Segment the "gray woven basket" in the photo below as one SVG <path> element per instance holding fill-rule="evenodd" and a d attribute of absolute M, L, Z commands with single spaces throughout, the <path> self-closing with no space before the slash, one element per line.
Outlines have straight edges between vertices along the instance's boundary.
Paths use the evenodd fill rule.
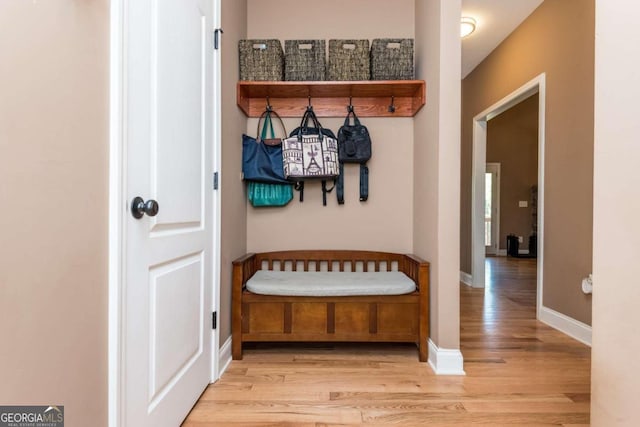
<path fill-rule="evenodd" d="M 325 40 L 285 40 L 285 80 L 290 81 L 321 81 L 325 80 L 326 56 Z"/>
<path fill-rule="evenodd" d="M 283 80 L 284 72 L 284 56 L 282 46 L 280 41 L 276 39 L 254 39 L 252 40 L 239 40 L 239 46 L 240 68 L 240 80 L 247 81 L 279 81 Z"/>
<path fill-rule="evenodd" d="M 413 59 L 414 53 L 414 39 L 375 39 L 372 41 L 371 54 L 371 76 L 372 80 L 410 80 L 414 79 L 414 63 Z"/>
<path fill-rule="evenodd" d="M 369 40 L 335 40 L 329 40 L 329 53 L 327 71 L 327 79 L 334 81 L 370 80 L 370 63 Z"/>

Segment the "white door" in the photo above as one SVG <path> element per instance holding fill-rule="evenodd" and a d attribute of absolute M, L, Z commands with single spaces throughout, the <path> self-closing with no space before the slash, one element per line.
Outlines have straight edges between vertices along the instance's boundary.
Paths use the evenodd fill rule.
<path fill-rule="evenodd" d="M 487 163 L 485 175 L 485 207 L 484 211 L 485 217 L 485 253 L 489 255 L 497 255 L 499 247 L 499 212 L 500 172 L 500 163 Z"/>
<path fill-rule="evenodd" d="M 213 0 L 129 0 L 124 3 L 125 97 L 126 197 L 130 208 L 134 198 L 139 197 L 146 202 L 139 211 L 143 215 L 136 219 L 131 211 L 125 224 L 124 310 L 123 317 L 124 345 L 122 410 L 126 427 L 179 426 L 211 379 L 211 316 L 213 304 L 212 244 L 214 235 L 212 203 L 213 133 L 212 122 L 213 90 Z M 158 213 L 153 217 L 153 201 L 157 202 Z"/>

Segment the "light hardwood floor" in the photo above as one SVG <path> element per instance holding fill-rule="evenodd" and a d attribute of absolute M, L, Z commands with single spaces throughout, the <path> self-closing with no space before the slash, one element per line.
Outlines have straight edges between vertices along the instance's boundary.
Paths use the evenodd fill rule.
<path fill-rule="evenodd" d="M 245 351 L 244 360 L 233 362 L 218 382 L 207 389 L 184 423 L 183 427 L 226 426 L 347 426 L 351 425 L 462 426 L 481 424 L 493 426 L 521 425 L 534 426 L 588 426 L 590 397 L 590 348 L 535 320 L 535 259 L 487 258 L 487 270 L 491 272 L 485 291 L 461 286 L 461 345 L 466 376 L 435 376 L 427 364 L 418 362 L 417 348 L 409 345 L 262 345 Z"/>

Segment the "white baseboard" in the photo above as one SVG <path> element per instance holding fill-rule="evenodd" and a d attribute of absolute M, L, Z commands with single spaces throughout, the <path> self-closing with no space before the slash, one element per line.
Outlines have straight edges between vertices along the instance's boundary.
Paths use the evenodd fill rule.
<path fill-rule="evenodd" d="M 463 368 L 463 357 L 461 351 L 456 349 L 442 349 L 437 347 L 430 338 L 428 344 L 428 353 L 429 351 L 428 363 L 436 374 L 437 375 L 466 375 Z"/>
<path fill-rule="evenodd" d="M 220 349 L 219 356 L 219 378 L 225 372 L 232 360 L 232 339 L 230 336 L 225 342 Z"/>
<path fill-rule="evenodd" d="M 541 306 L 538 320 L 591 347 L 592 339 L 592 327 L 572 318 L 547 307 Z"/>
<path fill-rule="evenodd" d="M 460 271 L 460 282 L 468 286 L 472 287 L 473 285 L 473 279 L 471 275 L 462 271 Z"/>

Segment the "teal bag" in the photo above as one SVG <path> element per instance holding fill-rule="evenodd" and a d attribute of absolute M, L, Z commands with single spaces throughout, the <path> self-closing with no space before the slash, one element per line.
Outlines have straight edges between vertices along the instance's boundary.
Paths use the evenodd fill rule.
<path fill-rule="evenodd" d="M 252 181 L 248 181 L 248 198 L 253 207 L 277 207 L 287 205 L 293 198 L 293 184 L 279 184 L 259 182 Z M 270 111 L 267 111 L 264 126 L 261 135 L 262 140 L 266 140 L 268 128 L 270 130 L 271 138 L 274 138 L 274 130 L 270 115 Z"/>
<path fill-rule="evenodd" d="M 288 184 L 272 184 L 256 182 L 248 182 L 248 197 L 253 207 L 282 206 L 287 205 L 293 198 L 293 186 Z"/>

